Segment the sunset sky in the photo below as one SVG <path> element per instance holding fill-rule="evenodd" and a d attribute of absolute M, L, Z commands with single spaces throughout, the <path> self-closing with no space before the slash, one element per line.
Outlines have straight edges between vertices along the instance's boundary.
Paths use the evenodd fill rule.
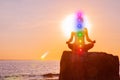
<path fill-rule="evenodd" d="M 77 12 L 75 11 L 81 10 L 86 14 L 91 24 L 90 34 L 89 35 L 92 40 L 96 40 L 96 43 L 93 49 L 89 50 L 92 51 L 105 52 L 120 56 L 120 4 L 120 0 L 0 0 L 0 59 L 8 60 L 12 59 L 12 60 L 16 59 L 25 60 L 25 59 L 30 60 L 40 60 L 41 56 L 45 53 L 47 53 L 47 55 L 44 60 L 59 60 L 63 51 L 65 50 L 69 50 L 65 42 L 69 39 L 65 37 L 63 32 L 61 28 L 61 24 L 65 17 L 72 13 Z"/>

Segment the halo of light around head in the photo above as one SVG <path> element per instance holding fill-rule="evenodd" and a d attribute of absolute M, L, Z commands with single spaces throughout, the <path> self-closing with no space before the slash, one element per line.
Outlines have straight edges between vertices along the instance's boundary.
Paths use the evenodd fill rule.
<path fill-rule="evenodd" d="M 75 14 L 71 14 L 66 17 L 65 18 L 62 22 L 62 25 L 61 23 L 63 33 L 65 36 L 65 37 L 69 38 L 71 34 L 71 32 L 74 32 L 72 31 L 76 32 L 76 25 L 77 27 L 76 20 L 76 14 L 74 13 Z M 83 14 L 84 23 L 83 21 L 83 26 L 87 28 L 89 31 L 90 29 L 90 25 L 88 20 L 86 16 L 84 15 Z"/>

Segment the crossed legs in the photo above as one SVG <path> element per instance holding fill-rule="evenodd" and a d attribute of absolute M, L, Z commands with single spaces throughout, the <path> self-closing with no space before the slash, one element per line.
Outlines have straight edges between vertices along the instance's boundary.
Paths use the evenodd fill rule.
<path fill-rule="evenodd" d="M 84 50 L 82 51 L 88 52 L 86 51 L 90 50 L 92 47 L 93 49 L 94 43 L 88 43 L 90 44 L 85 44 L 82 49 Z M 79 47 L 74 44 L 68 44 L 68 46 L 72 51 L 78 48 Z"/>

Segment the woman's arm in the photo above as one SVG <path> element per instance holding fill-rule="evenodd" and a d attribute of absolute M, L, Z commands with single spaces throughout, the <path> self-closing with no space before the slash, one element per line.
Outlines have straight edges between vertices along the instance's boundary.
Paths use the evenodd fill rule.
<path fill-rule="evenodd" d="M 85 31 L 86 40 L 89 42 L 95 43 L 95 39 L 93 42 L 90 38 L 89 39 L 88 32 L 87 28 L 84 29 Z"/>

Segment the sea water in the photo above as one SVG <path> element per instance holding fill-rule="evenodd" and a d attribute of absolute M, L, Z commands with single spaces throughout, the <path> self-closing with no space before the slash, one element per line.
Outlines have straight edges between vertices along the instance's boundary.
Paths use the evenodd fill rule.
<path fill-rule="evenodd" d="M 58 77 L 53 77 L 50 79 L 46 78 L 40 75 L 48 74 L 49 73 L 58 74 L 59 72 L 59 61 L 29 61 L 21 60 L 23 61 L 17 60 L 9 60 L 11 61 L 7 60 L 1 60 L 0 63 L 0 80 L 47 80 L 58 79 Z"/>
<path fill-rule="evenodd" d="M 17 61 L 13 60 L 9 60 L 11 61 L 5 60 L 1 60 L 0 63 L 0 80 L 56 80 L 59 78 L 57 77 L 50 77 L 52 78 L 43 77 L 42 75 L 50 73 L 57 74 L 59 74 L 60 67 L 59 65 L 60 61 L 25 61 L 21 60 L 23 61 L 15 60 Z"/>

